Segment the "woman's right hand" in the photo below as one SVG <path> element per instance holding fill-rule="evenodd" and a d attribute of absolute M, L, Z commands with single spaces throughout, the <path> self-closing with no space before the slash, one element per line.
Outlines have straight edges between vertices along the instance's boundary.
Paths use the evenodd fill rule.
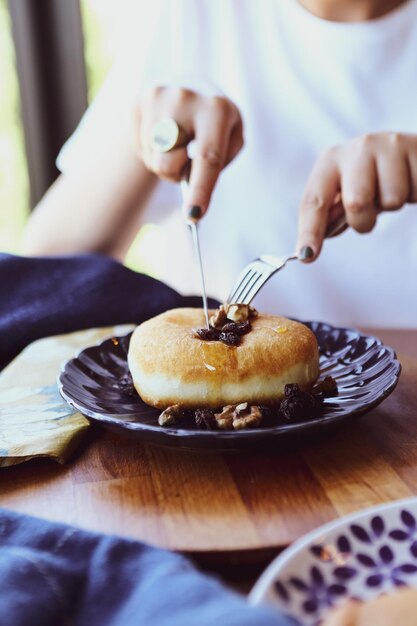
<path fill-rule="evenodd" d="M 208 97 L 189 90 L 175 87 L 156 87 L 146 94 L 135 109 L 136 138 L 139 155 L 148 169 L 164 180 L 176 182 L 189 175 L 189 190 L 185 209 L 190 216 L 197 218 L 199 213 L 201 217 L 207 211 L 212 193 L 220 173 L 235 157 L 243 146 L 243 129 L 241 116 L 236 106 L 226 97 Z M 184 132 L 189 142 L 195 139 L 195 154 L 191 163 L 185 146 L 175 148 L 164 154 L 153 149 L 151 140 L 153 127 L 161 118 L 173 118 Z"/>

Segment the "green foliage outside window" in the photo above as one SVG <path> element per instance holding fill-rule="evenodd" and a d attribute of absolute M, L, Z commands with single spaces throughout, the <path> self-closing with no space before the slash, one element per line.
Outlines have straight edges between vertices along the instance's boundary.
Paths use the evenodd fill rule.
<path fill-rule="evenodd" d="M 19 92 L 15 64 L 14 49 L 11 34 L 10 22 L 6 0 L 0 0 L 0 168 L 0 251 L 13 253 L 17 251 L 18 244 L 23 227 L 29 212 L 29 187 L 24 146 L 24 142 L 20 116 Z"/>
<path fill-rule="evenodd" d="M 0 252 L 17 253 L 19 248 L 19 243 L 24 226 L 29 214 L 29 187 L 23 131 L 21 121 L 18 80 L 15 65 L 15 56 L 7 0 L 0 0 L 0 201 Z M 96 94 L 110 66 L 112 60 L 110 50 L 106 45 L 97 12 L 90 0 L 81 0 L 81 5 L 85 38 L 85 52 L 87 71 L 89 96 L 90 100 Z"/>
<path fill-rule="evenodd" d="M 0 252 L 18 253 L 21 236 L 29 213 L 29 187 L 23 131 L 20 113 L 19 88 L 15 64 L 15 56 L 7 0 L 0 0 Z M 113 61 L 115 50 L 115 9 L 120 10 L 120 4 L 115 5 L 114 0 L 80 0 L 84 37 L 84 46 L 88 85 L 88 96 L 90 102 L 98 91 Z M 153 246 L 158 234 L 157 226 L 147 225 L 142 229 L 128 254 L 126 264 L 136 270 L 147 271 L 147 251 Z"/>

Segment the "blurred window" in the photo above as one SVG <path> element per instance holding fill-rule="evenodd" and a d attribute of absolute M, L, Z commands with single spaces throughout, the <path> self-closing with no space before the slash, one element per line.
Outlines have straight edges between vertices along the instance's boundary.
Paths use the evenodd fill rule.
<path fill-rule="evenodd" d="M 23 229 L 30 212 L 30 192 L 21 113 L 19 88 L 15 60 L 16 62 L 7 0 L 0 0 L 0 191 L 0 252 L 18 253 L 20 240 Z M 80 0 L 84 41 L 84 51 L 87 74 L 88 90 L 88 98 L 90 102 L 98 92 L 113 62 L 121 39 L 124 22 L 121 18 L 127 5 L 132 0 Z M 142 228 L 127 257 L 126 264 L 136 270 L 147 271 L 146 259 L 149 249 L 153 247 L 159 235 L 159 229 L 152 225 L 147 225 Z"/>
<path fill-rule="evenodd" d="M 120 18 L 120 13 L 124 0 L 117 2 L 113 0 L 80 0 L 84 35 L 84 49 L 87 73 L 89 102 L 98 92 L 115 57 L 120 35 Z"/>
<path fill-rule="evenodd" d="M 0 151 L 0 252 L 16 252 L 22 230 L 29 213 L 29 186 L 22 125 L 20 115 L 19 89 L 15 67 L 15 57 L 8 9 L 6 0 L 0 0 Z"/>
<path fill-rule="evenodd" d="M 6 0 L 0 0 L 0 181 L 0 252 L 17 253 L 21 235 L 30 211 L 30 192 L 21 115 L 20 98 L 10 17 Z M 89 101 L 96 94 L 113 60 L 116 48 L 115 12 L 121 7 L 113 0 L 80 0 L 82 14 L 85 43 L 85 57 L 87 70 Z"/>

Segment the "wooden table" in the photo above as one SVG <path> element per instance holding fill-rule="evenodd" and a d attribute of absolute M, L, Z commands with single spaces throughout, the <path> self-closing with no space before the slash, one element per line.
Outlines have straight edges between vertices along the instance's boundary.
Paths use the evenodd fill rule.
<path fill-rule="evenodd" d="M 194 555 L 206 568 L 220 565 L 223 574 L 237 564 L 239 576 L 243 576 L 242 564 L 255 564 L 263 567 L 276 553 L 308 531 L 334 518 L 364 507 L 417 494 L 417 331 L 374 331 L 402 353 L 403 372 L 397 389 L 383 404 L 361 419 L 301 440 L 274 451 L 226 454 L 187 452 L 144 445 L 98 429 L 91 432 L 85 445 L 65 467 L 48 460 L 38 460 L 0 471 L 0 505 L 53 520 L 60 520 L 90 529 L 134 537 L 160 546 Z"/>

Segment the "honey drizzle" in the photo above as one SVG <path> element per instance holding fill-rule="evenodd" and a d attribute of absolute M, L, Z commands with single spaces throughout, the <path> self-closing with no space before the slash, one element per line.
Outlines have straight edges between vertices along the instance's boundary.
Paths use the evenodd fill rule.
<path fill-rule="evenodd" d="M 237 367 L 237 362 L 236 347 L 230 347 L 220 343 L 221 349 L 221 353 L 219 349 L 219 342 L 207 342 L 201 341 L 201 346 L 202 360 L 203 364 L 210 372 L 214 372 L 218 370 L 223 371 L 234 371 Z M 213 350 L 213 346 L 217 346 L 215 350 Z"/>

